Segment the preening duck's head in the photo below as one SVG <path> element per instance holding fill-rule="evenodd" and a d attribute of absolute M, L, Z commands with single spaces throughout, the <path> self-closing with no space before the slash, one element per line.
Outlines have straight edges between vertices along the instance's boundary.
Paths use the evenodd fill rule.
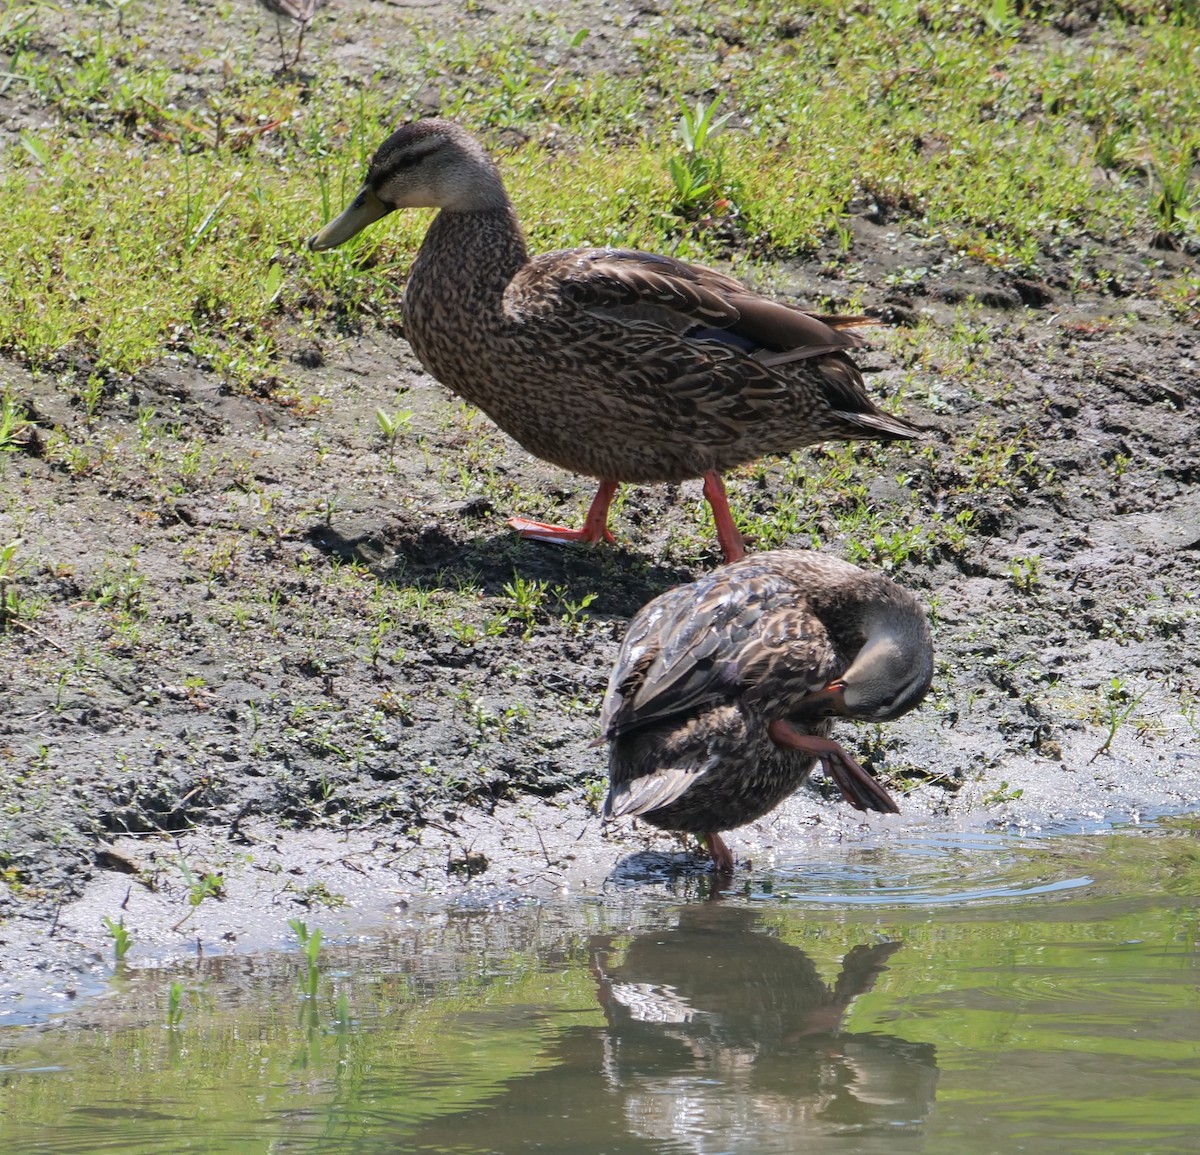
<path fill-rule="evenodd" d="M 866 604 L 861 622 L 862 644 L 843 674 L 823 689 L 809 695 L 803 700 L 799 713 L 800 717 L 841 716 L 863 721 L 887 722 L 911 710 L 923 700 L 931 685 L 933 670 L 932 642 L 924 614 L 919 604 L 909 593 L 893 586 L 894 595 Z"/>
<path fill-rule="evenodd" d="M 364 185 L 347 209 L 310 239 L 309 248 L 319 251 L 339 246 L 373 222 L 399 208 L 432 207 L 461 212 L 483 211 L 504 206 L 507 200 L 499 172 L 478 142 L 467 132 L 451 122 L 433 118 L 406 123 L 383 142 L 371 160 Z"/>

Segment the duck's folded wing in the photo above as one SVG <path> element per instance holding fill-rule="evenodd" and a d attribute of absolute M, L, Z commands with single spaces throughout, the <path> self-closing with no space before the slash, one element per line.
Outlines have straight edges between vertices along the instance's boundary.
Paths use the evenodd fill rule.
<path fill-rule="evenodd" d="M 635 250 L 598 248 L 551 252 L 535 257 L 514 277 L 507 294 L 511 308 L 552 298 L 565 299 L 585 309 L 612 318 L 655 322 L 677 333 L 703 339 L 723 341 L 766 364 L 778 364 L 854 347 L 864 343 L 856 329 L 878 323 L 864 316 L 819 315 L 756 292 L 731 276 L 668 256 Z"/>
<path fill-rule="evenodd" d="M 531 259 L 514 278 L 505 295 L 511 308 L 525 300 L 564 299 L 582 308 L 616 318 L 655 321 L 679 334 L 700 325 L 719 330 L 734 326 L 741 314 L 728 298 L 731 290 L 746 292 L 743 286 L 729 278 L 666 256 L 621 249 L 583 249 L 542 254 Z"/>
<path fill-rule="evenodd" d="M 848 436 L 856 426 L 867 439 L 909 438 L 923 428 L 881 412 L 867 392 L 860 371 L 845 352 L 864 342 L 857 329 L 878 323 L 865 316 L 820 315 L 756 292 L 724 273 L 662 255 L 622 249 L 582 249 L 547 253 L 533 258 L 514 276 L 505 293 L 505 310 L 525 321 L 536 319 L 553 330 L 563 348 L 573 347 L 588 363 L 623 364 L 624 373 L 609 376 L 614 388 L 621 381 L 634 384 L 627 401 L 633 406 L 649 397 L 661 418 L 672 412 L 684 420 L 704 419 L 710 441 L 725 429 L 731 442 L 774 412 L 778 401 L 808 389 L 814 411 L 832 410 L 841 415 Z"/>
<path fill-rule="evenodd" d="M 723 581 L 719 572 L 706 581 L 674 589 L 647 605 L 633 620 L 610 680 L 601 716 L 601 735 L 609 740 L 654 721 L 692 711 L 698 707 L 737 695 L 743 687 L 742 652 L 761 620 L 777 600 L 794 597 L 792 585 L 778 574 L 752 572 L 736 582 Z"/>

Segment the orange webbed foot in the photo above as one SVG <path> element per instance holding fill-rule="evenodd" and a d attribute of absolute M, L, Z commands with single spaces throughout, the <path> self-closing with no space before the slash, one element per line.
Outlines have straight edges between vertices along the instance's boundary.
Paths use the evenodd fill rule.
<path fill-rule="evenodd" d="M 618 488 L 618 483 L 611 481 L 602 481 L 590 506 L 582 528 L 577 530 L 518 517 L 509 518 L 507 523 L 523 537 L 556 544 L 582 543 L 589 544 L 616 543 L 607 525 L 610 506 Z"/>
<path fill-rule="evenodd" d="M 581 543 L 586 544 L 615 543 L 615 539 L 607 527 L 602 527 L 599 533 L 589 529 L 586 525 L 578 530 L 518 517 L 508 518 L 508 524 L 524 538 L 557 544 Z"/>

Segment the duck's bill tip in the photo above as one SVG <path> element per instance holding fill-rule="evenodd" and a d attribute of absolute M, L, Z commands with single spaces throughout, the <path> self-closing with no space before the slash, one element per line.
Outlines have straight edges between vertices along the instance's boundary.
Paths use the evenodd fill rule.
<path fill-rule="evenodd" d="M 357 234 L 374 222 L 392 211 L 392 207 L 381 201 L 369 187 L 364 187 L 347 208 L 308 240 L 308 248 L 312 251 L 324 251 L 337 247 Z"/>

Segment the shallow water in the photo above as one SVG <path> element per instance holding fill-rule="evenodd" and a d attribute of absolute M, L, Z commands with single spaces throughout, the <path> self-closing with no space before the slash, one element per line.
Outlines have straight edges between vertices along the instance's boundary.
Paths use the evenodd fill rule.
<path fill-rule="evenodd" d="M 301 993 L 304 963 L 297 953 L 206 960 L 188 971 L 118 973 L 106 998 L 41 1028 L 0 1031 L 0 1151 L 7 1152 L 561 1152 L 768 1153 L 823 1152 L 1158 1152 L 1200 1150 L 1200 850 L 1194 823 L 1175 820 L 1147 829 L 1032 840 L 998 836 L 912 839 L 739 874 L 732 890 L 713 898 L 706 877 L 671 876 L 671 863 L 649 859 L 627 862 L 603 900 L 407 914 L 379 939 L 321 947 L 316 998 Z M 178 1025 L 168 1027 L 171 982 L 182 983 Z"/>

